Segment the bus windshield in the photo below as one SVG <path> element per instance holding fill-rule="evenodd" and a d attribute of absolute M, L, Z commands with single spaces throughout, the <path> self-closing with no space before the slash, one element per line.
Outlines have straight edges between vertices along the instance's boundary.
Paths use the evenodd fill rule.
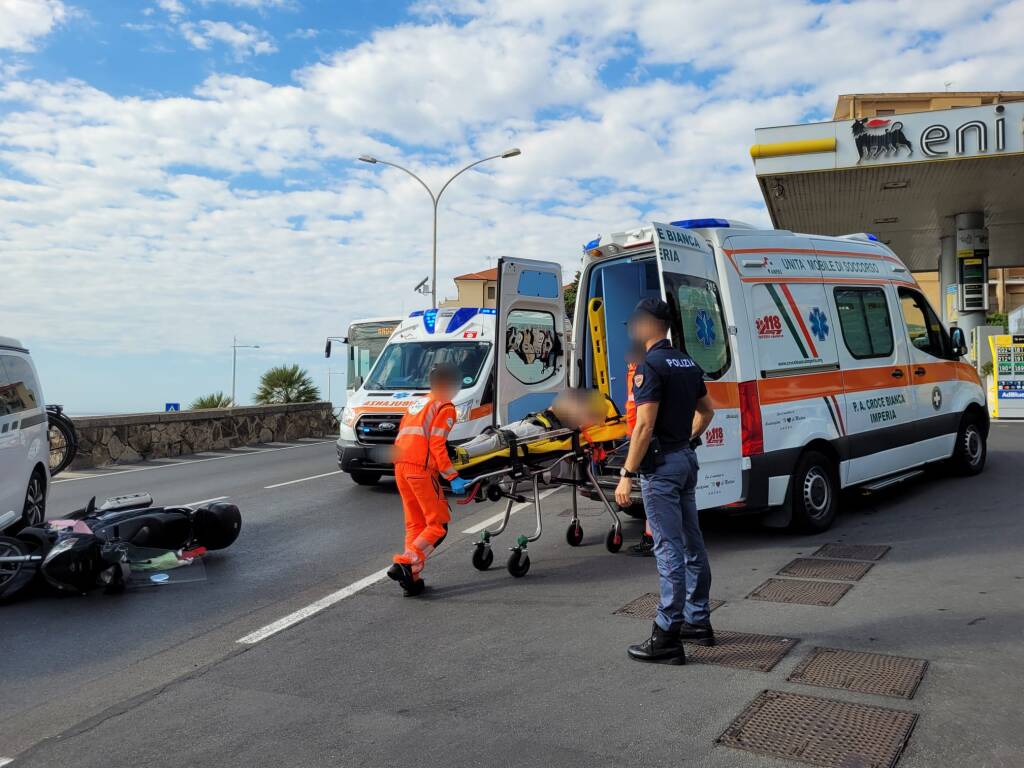
<path fill-rule="evenodd" d="M 348 349 L 347 380 L 353 389 L 366 377 L 400 321 L 386 321 L 369 321 L 352 323 L 348 329 L 347 340 Z"/>
<path fill-rule="evenodd" d="M 475 385 L 482 372 L 491 345 L 487 342 L 463 342 L 440 341 L 436 342 L 408 342 L 391 344 L 387 346 L 374 367 L 365 385 L 367 390 L 429 390 L 429 372 L 438 363 L 450 363 L 459 368 L 462 374 L 461 387 L 468 388 Z"/>

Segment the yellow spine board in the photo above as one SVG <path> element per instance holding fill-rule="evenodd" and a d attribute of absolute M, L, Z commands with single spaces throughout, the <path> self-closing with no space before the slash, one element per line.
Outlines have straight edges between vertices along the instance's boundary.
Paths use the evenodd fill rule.
<path fill-rule="evenodd" d="M 588 304 L 588 318 L 594 365 L 594 375 L 600 392 L 610 398 L 610 388 L 606 342 L 606 334 L 605 315 L 603 309 L 603 300 L 599 298 L 592 298 Z"/>

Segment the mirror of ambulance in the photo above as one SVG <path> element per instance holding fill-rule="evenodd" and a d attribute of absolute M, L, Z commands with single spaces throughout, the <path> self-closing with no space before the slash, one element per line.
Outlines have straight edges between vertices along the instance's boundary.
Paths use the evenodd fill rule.
<path fill-rule="evenodd" d="M 965 334 L 962 328 L 958 327 L 953 327 L 950 331 L 950 336 L 954 354 L 959 357 L 965 356 L 968 352 Z"/>
<path fill-rule="evenodd" d="M 332 340 L 328 339 L 325 346 L 325 352 L 324 354 L 325 358 L 330 358 L 332 349 Z"/>

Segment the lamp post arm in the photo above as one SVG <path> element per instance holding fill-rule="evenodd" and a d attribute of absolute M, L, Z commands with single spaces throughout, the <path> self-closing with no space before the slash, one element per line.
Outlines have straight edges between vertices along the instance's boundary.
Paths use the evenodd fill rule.
<path fill-rule="evenodd" d="M 429 186 L 418 176 L 410 170 L 395 163 L 377 159 L 377 163 L 389 166 L 395 168 L 404 172 L 413 178 L 426 190 L 436 208 L 438 197 L 440 196 L 435 196 Z"/>
<path fill-rule="evenodd" d="M 501 154 L 486 157 L 473 162 L 459 170 L 454 175 L 449 178 L 441 188 L 436 197 L 435 204 L 439 201 L 444 192 L 453 181 L 460 175 L 474 167 L 490 160 L 501 158 Z"/>

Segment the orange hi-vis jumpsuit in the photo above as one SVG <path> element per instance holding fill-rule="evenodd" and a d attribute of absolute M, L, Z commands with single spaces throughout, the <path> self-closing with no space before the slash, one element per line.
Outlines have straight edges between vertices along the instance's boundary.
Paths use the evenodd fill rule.
<path fill-rule="evenodd" d="M 456 420 L 456 410 L 450 402 L 443 402 L 430 398 L 419 412 L 406 414 L 401 421 L 395 444 L 395 465 L 396 481 L 403 505 L 405 524 L 405 552 L 394 556 L 394 562 L 411 566 L 414 579 L 419 579 L 426 559 L 446 536 L 450 513 L 438 476 L 450 481 L 457 476 L 447 452 L 447 438 Z"/>
<path fill-rule="evenodd" d="M 627 435 L 631 437 L 636 425 L 637 419 L 637 407 L 633 390 L 633 381 L 637 366 L 635 363 L 629 363 L 627 367 L 627 384 L 626 415 Z M 645 522 L 645 535 L 652 536 L 649 524 Z"/>

